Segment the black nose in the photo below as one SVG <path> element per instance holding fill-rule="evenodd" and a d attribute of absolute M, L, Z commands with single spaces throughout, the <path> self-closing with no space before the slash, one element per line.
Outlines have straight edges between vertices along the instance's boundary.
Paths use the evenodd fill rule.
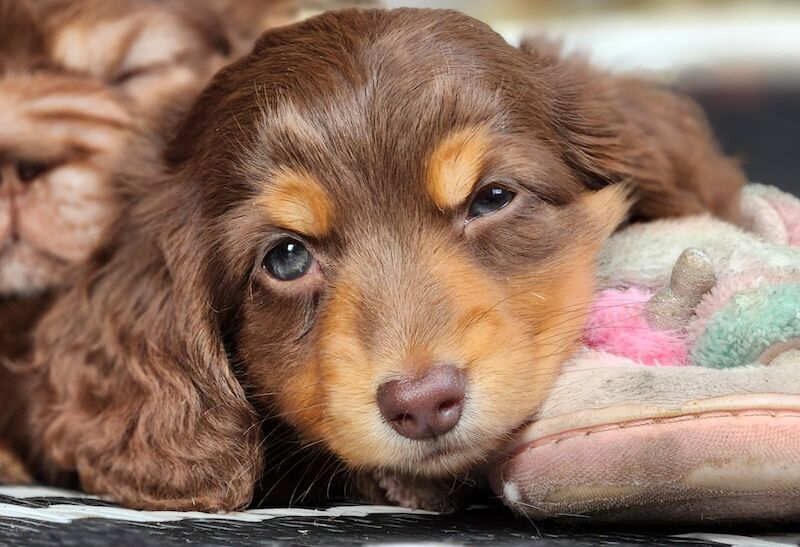
<path fill-rule="evenodd" d="M 462 371 L 452 365 L 438 365 L 431 368 L 421 377 L 393 380 L 379 386 L 377 394 L 378 405 L 383 416 L 392 427 L 402 436 L 416 440 L 426 439 L 445 434 L 454 428 L 461 416 L 465 394 L 465 377 Z"/>

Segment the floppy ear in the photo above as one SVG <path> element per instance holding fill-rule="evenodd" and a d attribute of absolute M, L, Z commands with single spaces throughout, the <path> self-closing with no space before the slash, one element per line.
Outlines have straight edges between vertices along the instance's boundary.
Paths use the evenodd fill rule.
<path fill-rule="evenodd" d="M 200 208 L 180 185 L 162 181 L 160 190 L 143 189 L 144 201 L 129 208 L 107 246 L 100 250 L 75 285 L 56 304 L 37 329 L 33 368 L 30 429 L 45 474 L 76 470 L 82 487 L 90 492 L 109 495 L 127 506 L 151 509 L 235 510 L 248 504 L 261 471 L 259 422 L 228 362 L 211 302 L 211 272 L 197 212 Z"/>
<path fill-rule="evenodd" d="M 560 135 L 566 160 L 583 174 L 590 187 L 628 180 L 635 190 L 634 216 L 643 219 L 709 212 L 728 220 L 737 221 L 740 212 L 739 197 L 740 189 L 746 181 L 744 174 L 736 161 L 724 155 L 715 141 L 708 123 L 701 109 L 690 99 L 635 78 L 601 73 L 578 57 L 562 57 L 558 44 L 535 38 L 523 41 L 521 49 L 531 56 L 539 74 L 545 75 L 557 130 Z"/>

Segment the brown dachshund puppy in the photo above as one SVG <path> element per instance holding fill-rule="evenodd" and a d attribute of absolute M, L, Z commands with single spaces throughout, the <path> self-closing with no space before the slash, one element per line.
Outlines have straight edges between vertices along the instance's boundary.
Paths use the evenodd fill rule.
<path fill-rule="evenodd" d="M 272 466 L 271 437 L 259 427 L 265 417 L 280 418 L 295 429 L 306 446 L 323 446 L 351 468 L 439 477 L 461 472 L 483 461 L 534 414 L 564 359 L 576 348 L 592 292 L 594 252 L 627 214 L 627 187 L 633 187 L 634 215 L 643 218 L 709 211 L 732 217 L 743 175 L 717 148 L 700 113 L 689 101 L 636 81 L 612 76 L 530 45 L 515 50 L 485 25 L 454 11 L 349 11 L 330 13 L 265 34 L 250 55 L 221 71 L 200 98 L 168 152 L 164 172 L 140 173 L 119 183 L 129 200 L 111 235 L 76 284 L 45 317 L 37 332 L 27 431 L 43 472 L 76 471 L 84 488 L 134 507 L 181 509 L 235 509 L 247 505 L 266 466 Z"/>

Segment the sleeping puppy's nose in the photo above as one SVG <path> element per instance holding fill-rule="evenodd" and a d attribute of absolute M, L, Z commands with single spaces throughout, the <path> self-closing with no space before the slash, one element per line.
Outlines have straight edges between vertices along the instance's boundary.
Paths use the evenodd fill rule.
<path fill-rule="evenodd" d="M 377 394 L 378 405 L 383 416 L 400 435 L 415 440 L 427 439 L 445 434 L 454 428 L 461 416 L 465 394 L 465 377 L 462 371 L 452 365 L 438 365 L 431 368 L 421 377 L 393 380 L 379 386 Z"/>

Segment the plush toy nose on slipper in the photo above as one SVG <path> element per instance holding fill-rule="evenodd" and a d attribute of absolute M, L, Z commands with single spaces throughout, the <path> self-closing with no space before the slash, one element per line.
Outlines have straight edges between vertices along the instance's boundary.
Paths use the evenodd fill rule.
<path fill-rule="evenodd" d="M 464 402 L 466 380 L 463 372 L 452 365 L 438 365 L 428 369 L 423 376 L 393 380 L 385 383 L 378 388 L 377 399 L 380 410 L 383 416 L 395 431 L 404 437 L 415 440 L 427 439 L 442 435 L 452 430 L 460 419 Z"/>

